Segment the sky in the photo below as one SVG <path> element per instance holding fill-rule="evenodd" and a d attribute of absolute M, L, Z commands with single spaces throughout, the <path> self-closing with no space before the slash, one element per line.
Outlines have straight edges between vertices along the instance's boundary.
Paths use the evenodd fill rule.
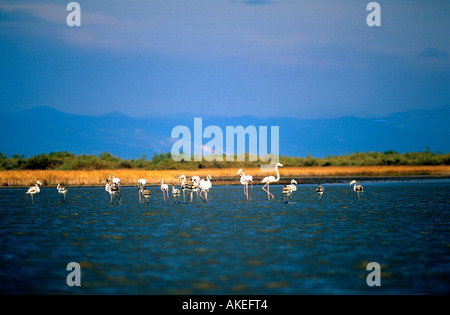
<path fill-rule="evenodd" d="M 69 27 L 66 22 L 68 1 L 15 1 L 0 0 L 0 112 L 20 111 L 39 106 L 48 106 L 67 113 L 83 115 L 101 115 L 115 111 L 133 117 L 161 117 L 186 113 L 202 116 L 223 116 L 290 117 L 311 119 L 350 116 L 378 118 L 397 112 L 437 108 L 449 105 L 450 33 L 450 2 L 434 0 L 428 1 L 403 0 L 378 2 L 381 8 L 381 26 L 369 27 L 366 22 L 368 1 L 354 0 L 331 0 L 323 1 L 301 0 L 272 1 L 206 0 L 149 0 L 101 0 L 77 1 L 81 8 L 81 26 Z"/>

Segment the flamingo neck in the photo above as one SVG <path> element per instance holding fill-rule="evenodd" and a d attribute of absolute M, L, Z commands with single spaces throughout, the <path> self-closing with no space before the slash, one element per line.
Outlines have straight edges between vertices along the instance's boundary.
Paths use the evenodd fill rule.
<path fill-rule="evenodd" d="M 279 181 L 280 177 L 280 175 L 278 169 L 278 165 L 277 163 L 275 170 L 276 168 L 277 177 L 276 181 Z"/>

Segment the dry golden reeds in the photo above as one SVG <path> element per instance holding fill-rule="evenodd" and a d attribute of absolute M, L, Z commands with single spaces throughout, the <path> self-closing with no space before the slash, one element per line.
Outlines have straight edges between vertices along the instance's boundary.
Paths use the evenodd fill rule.
<path fill-rule="evenodd" d="M 107 178 L 111 174 L 121 179 L 121 184 L 127 186 L 136 185 L 139 178 L 145 178 L 149 185 L 157 185 L 159 180 L 163 179 L 166 184 L 179 184 L 178 178 L 181 174 L 185 174 L 187 178 L 197 175 L 205 179 L 208 174 L 212 176 L 213 180 L 217 180 L 222 183 L 239 183 L 237 175 L 237 169 L 214 169 L 182 170 L 164 170 L 158 171 L 154 170 L 124 169 L 119 170 L 68 171 L 54 170 L 31 170 L 9 171 L 0 171 L 0 186 L 29 186 L 34 184 L 38 178 L 46 185 L 55 186 L 59 183 L 72 186 L 93 186 L 102 185 L 102 181 Z M 354 176 L 412 176 L 423 175 L 446 176 L 450 176 L 450 166 L 362 166 L 340 167 L 287 167 L 279 169 L 281 177 L 297 178 L 306 177 L 326 177 L 341 176 L 345 177 Z M 245 170 L 245 174 L 254 176 L 255 182 L 266 176 L 276 174 L 261 172 L 259 168 L 250 168 Z"/>

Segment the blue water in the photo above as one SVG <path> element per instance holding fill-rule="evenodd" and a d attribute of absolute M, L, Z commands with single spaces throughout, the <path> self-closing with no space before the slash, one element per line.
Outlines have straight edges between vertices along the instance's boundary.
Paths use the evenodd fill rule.
<path fill-rule="evenodd" d="M 450 180 L 433 180 L 428 181 L 364 183 L 365 191 L 361 200 L 348 184 L 325 184 L 325 194 L 320 202 L 312 185 L 299 185 L 291 203 L 282 203 L 281 186 L 270 187 L 277 199 L 269 202 L 260 186 L 254 186 L 252 202 L 243 201 L 242 186 L 213 186 L 208 204 L 197 201 L 190 204 L 163 203 L 161 190 L 153 187 L 150 204 L 139 204 L 137 188 L 122 187 L 122 205 L 109 205 L 109 195 L 101 188 L 69 188 L 66 204 L 62 202 L 55 188 L 43 188 L 35 198 L 35 204 L 25 198 L 25 189 L 0 189 L 0 293 L 19 294 L 238 294 L 450 294 Z M 378 262 L 381 266 L 381 287 L 369 287 L 366 283 L 368 262 Z M 78 262 L 81 267 L 81 287 L 69 287 L 66 283 L 68 262 Z"/>

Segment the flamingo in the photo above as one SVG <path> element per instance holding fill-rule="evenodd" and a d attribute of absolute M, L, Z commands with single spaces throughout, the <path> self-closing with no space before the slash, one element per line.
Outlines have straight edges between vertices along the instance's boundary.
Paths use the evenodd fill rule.
<path fill-rule="evenodd" d="M 187 185 L 187 189 L 190 190 L 190 200 L 192 203 L 193 199 L 193 192 L 196 192 L 197 194 L 198 200 L 200 201 L 198 190 L 200 182 L 200 177 L 198 176 L 194 176 L 190 178 L 191 184 L 189 184 Z"/>
<path fill-rule="evenodd" d="M 144 179 L 139 179 L 137 185 L 139 190 L 138 191 L 139 198 L 139 202 L 141 202 L 141 198 L 143 190 L 143 188 L 144 190 L 147 183 L 148 182 Z"/>
<path fill-rule="evenodd" d="M 353 185 L 354 184 L 353 190 L 357 192 L 358 196 L 358 200 L 360 197 L 360 192 L 362 195 L 363 190 L 364 190 L 363 186 L 359 185 L 358 186 L 356 180 L 352 180 L 350 183 L 350 185 Z"/>
<path fill-rule="evenodd" d="M 291 194 L 292 196 L 292 192 L 288 186 L 289 185 L 285 185 L 283 188 L 282 193 L 285 197 L 286 201 L 287 204 L 288 202 L 288 198 Z"/>
<path fill-rule="evenodd" d="M 286 197 L 286 202 L 288 201 L 288 197 L 290 196 L 292 202 L 292 195 L 294 191 L 297 191 L 296 183 L 297 185 L 297 183 L 295 179 L 292 179 L 291 182 L 291 184 L 287 185 L 284 186 L 282 192 Z"/>
<path fill-rule="evenodd" d="M 113 184 L 114 185 L 118 186 L 119 188 L 120 184 L 120 178 L 117 178 L 112 175 L 111 176 L 110 174 L 109 179 Z"/>
<path fill-rule="evenodd" d="M 179 189 L 176 189 L 174 185 L 172 185 L 172 194 L 175 202 L 176 199 L 178 199 L 178 203 L 180 203 L 179 199 L 180 195 L 181 194 Z"/>
<path fill-rule="evenodd" d="M 151 191 L 146 189 L 145 185 L 144 187 L 143 185 L 140 189 L 140 196 L 141 194 L 147 204 L 149 204 L 149 201 L 148 200 L 151 196 Z"/>
<path fill-rule="evenodd" d="M 163 194 L 164 200 L 165 203 L 166 199 L 166 195 L 167 193 L 167 198 L 169 198 L 169 194 L 168 192 L 169 188 L 167 184 L 164 184 L 163 179 L 160 179 L 158 183 L 161 183 L 161 190 Z"/>
<path fill-rule="evenodd" d="M 282 167 L 284 166 L 280 163 L 277 163 L 275 167 L 275 169 L 277 174 L 277 178 L 276 178 L 273 176 L 268 176 L 264 178 L 261 182 L 262 183 L 264 183 L 264 185 L 262 188 L 263 190 L 267 192 L 269 201 L 271 195 L 274 200 L 274 195 L 270 193 L 270 184 L 274 183 L 279 181 L 280 177 L 280 175 L 278 171 L 278 167 Z M 267 189 L 264 188 L 267 186 Z"/>
<path fill-rule="evenodd" d="M 248 191 L 248 184 L 250 181 L 251 186 L 250 201 L 251 199 L 253 184 L 253 177 L 250 175 L 245 175 L 244 171 L 241 169 L 239 169 L 237 173 L 240 178 L 240 182 L 243 186 L 244 184 L 244 194 L 246 197 L 247 202 L 249 200 Z"/>
<path fill-rule="evenodd" d="M 31 196 L 32 201 L 33 205 L 34 203 L 33 195 L 38 193 L 40 192 L 40 188 L 39 186 L 43 184 L 38 180 L 37 180 L 35 185 L 30 187 L 25 194 L 30 194 Z"/>
<path fill-rule="evenodd" d="M 68 191 L 67 187 L 63 185 L 59 184 L 57 186 L 58 193 L 61 194 L 62 194 L 62 202 L 65 202 L 66 195 Z"/>
<path fill-rule="evenodd" d="M 111 180 L 108 178 L 103 181 L 103 184 L 105 184 L 105 191 L 107 191 L 110 195 L 110 204 L 113 204 L 118 196 L 119 200 L 119 204 L 121 205 L 121 198 L 120 187 L 116 184 L 111 184 Z M 114 200 L 113 198 L 114 196 Z"/>
<path fill-rule="evenodd" d="M 189 189 L 188 188 L 187 186 L 189 186 L 184 182 L 186 181 L 186 176 L 184 174 L 179 177 L 179 180 L 182 180 L 181 186 L 182 192 L 183 190 L 183 195 L 184 203 L 186 202 L 185 199 L 185 191 Z"/>
<path fill-rule="evenodd" d="M 208 194 L 209 190 L 212 186 L 211 180 L 211 176 L 209 174 L 207 177 L 207 180 L 203 180 L 203 178 L 199 183 L 199 188 L 201 189 L 200 196 L 201 197 L 207 202 L 208 198 Z M 203 192 L 204 196 L 202 194 Z"/>
<path fill-rule="evenodd" d="M 324 188 L 322 187 L 320 181 L 317 188 L 316 187 L 316 192 L 317 192 L 319 196 L 319 200 L 321 200 L 321 198 L 324 192 Z"/>

